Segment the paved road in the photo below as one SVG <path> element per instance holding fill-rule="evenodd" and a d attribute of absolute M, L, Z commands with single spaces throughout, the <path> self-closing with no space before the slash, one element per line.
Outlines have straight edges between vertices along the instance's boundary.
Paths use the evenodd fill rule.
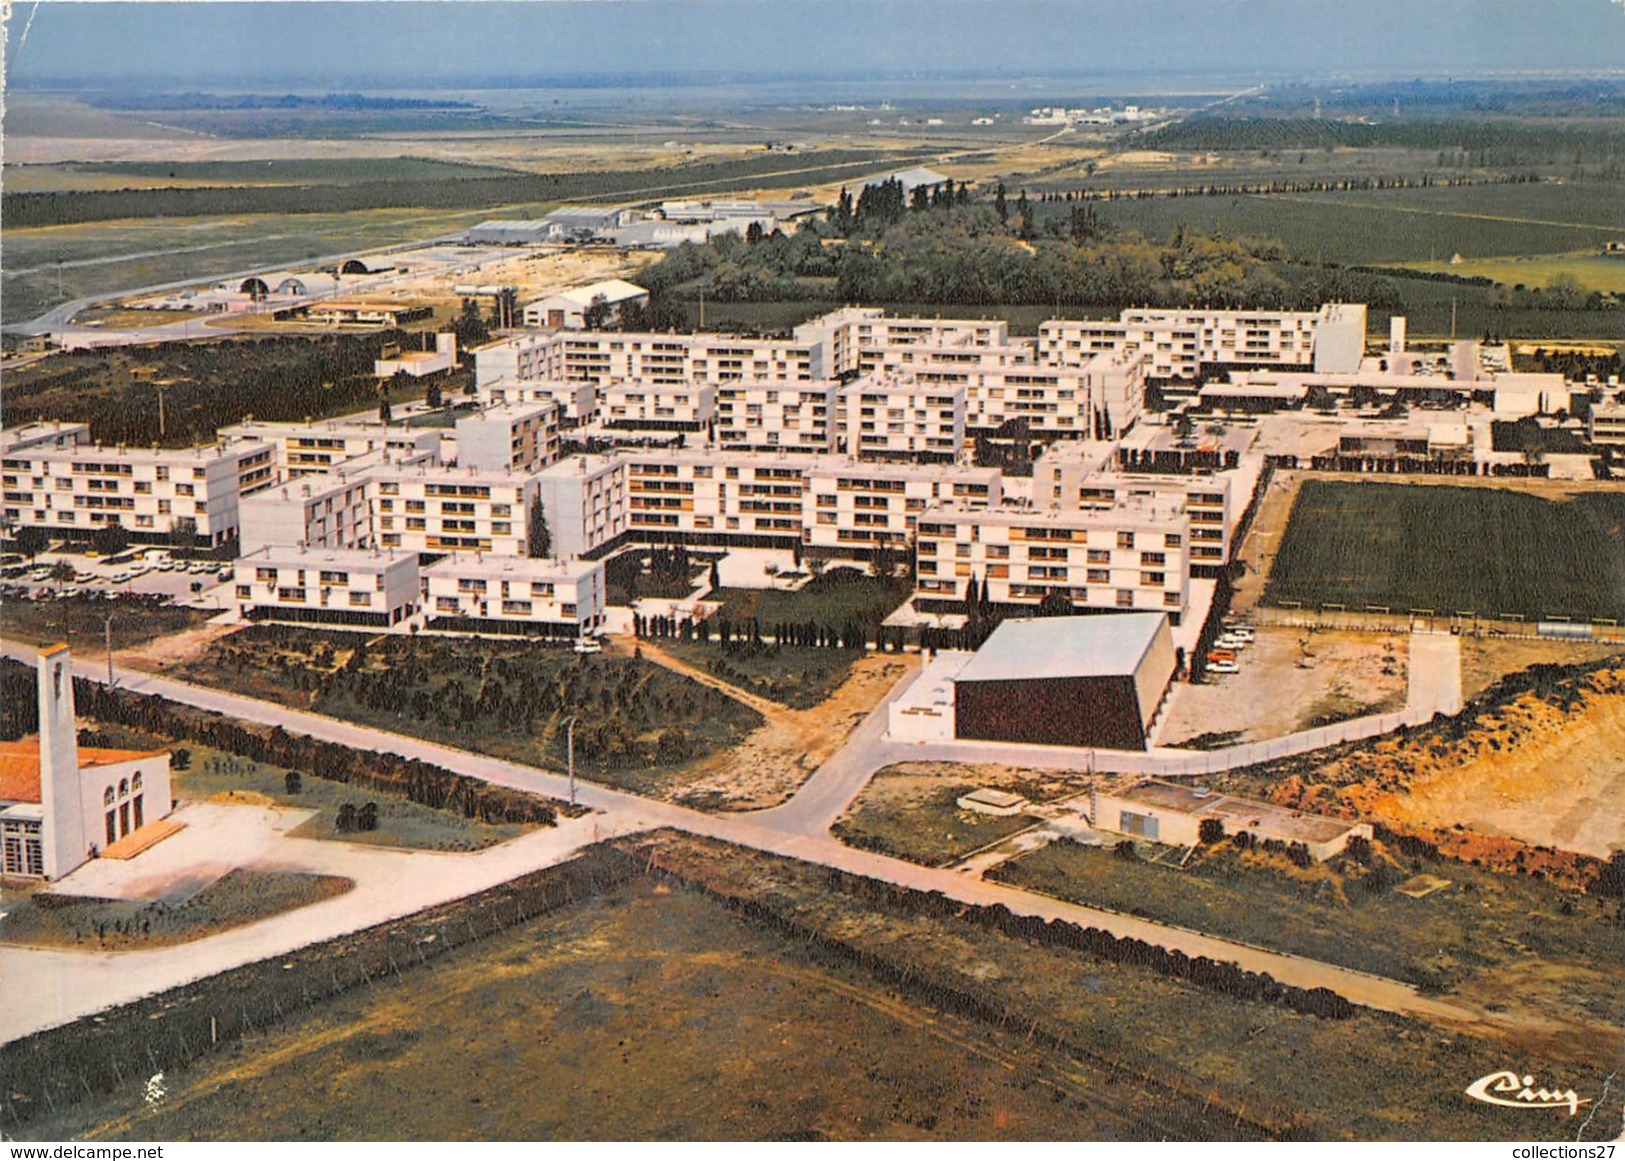
<path fill-rule="evenodd" d="M 894 759 L 891 746 L 874 741 L 886 715 L 884 704 L 857 729 L 851 742 L 786 805 L 754 814 L 709 814 L 581 782 L 577 800 L 602 813 L 588 818 L 606 835 L 668 827 L 943 894 L 970 904 L 1002 903 L 1019 913 L 1066 919 L 1197 955 L 1234 961 L 1291 985 L 1330 987 L 1351 1000 L 1374 1008 L 1450 1022 L 1484 1022 L 1486 1015 L 1421 995 L 1410 985 L 1118 914 L 1096 910 L 846 847 L 816 826 L 838 812 L 877 766 Z M 308 908 L 186 946 L 185 952 L 73 953 L 0 948 L 0 977 L 8 982 L 0 1004 L 0 1037 L 7 1040 L 172 986 L 458 897 L 561 859 L 595 839 L 589 826 L 571 825 L 497 848 L 500 856 L 464 856 L 472 870 L 438 871 L 413 878 L 373 903 L 350 896 L 321 912 Z M 568 797 L 568 781 L 563 775 L 130 670 L 115 670 L 118 686 L 359 748 L 417 757 L 470 776 L 558 798 Z M 98 661 L 75 661 L 76 675 L 98 681 L 106 671 Z M 2 651 L 19 660 L 32 663 L 34 651 L 7 642 Z M 1026 761 L 1003 747 L 987 747 L 1002 761 Z M 899 747 L 917 756 L 919 747 Z M 954 760 L 968 760 L 955 748 Z"/>

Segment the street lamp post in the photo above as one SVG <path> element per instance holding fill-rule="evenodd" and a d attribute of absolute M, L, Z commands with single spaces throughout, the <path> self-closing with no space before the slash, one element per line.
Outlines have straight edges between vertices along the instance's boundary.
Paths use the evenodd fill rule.
<path fill-rule="evenodd" d="M 577 804 L 577 798 L 574 766 L 573 731 L 579 716 L 572 714 L 563 721 L 567 731 L 567 765 L 569 784 L 569 798 L 572 808 Z"/>
<path fill-rule="evenodd" d="M 111 626 L 116 615 L 111 613 L 104 616 L 104 637 L 107 667 L 107 683 L 110 689 L 114 684 L 114 678 L 113 661 L 111 649 Z"/>

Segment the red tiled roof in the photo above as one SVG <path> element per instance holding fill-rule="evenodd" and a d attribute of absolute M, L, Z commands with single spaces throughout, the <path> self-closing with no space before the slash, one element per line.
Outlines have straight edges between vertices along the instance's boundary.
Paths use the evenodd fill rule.
<path fill-rule="evenodd" d="M 29 802 L 42 802 L 39 740 L 37 736 L 17 741 L 0 742 L 0 801 Z M 109 748 L 80 747 L 78 751 L 80 770 L 129 761 L 168 755 L 168 750 L 141 751 Z"/>

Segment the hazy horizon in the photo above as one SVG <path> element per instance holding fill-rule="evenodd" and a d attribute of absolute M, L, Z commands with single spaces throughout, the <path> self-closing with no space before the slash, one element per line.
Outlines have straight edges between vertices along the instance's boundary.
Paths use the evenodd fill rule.
<path fill-rule="evenodd" d="M 1625 8 L 1611 0 L 1556 0 L 1536 6 L 1514 0 L 899 0 L 440 0 L 364 0 L 358 3 L 86 3 L 49 0 L 14 6 L 6 22 L 7 87 L 161 87 L 439 88 L 574 87 L 796 83 L 850 84 L 920 80 L 1023 83 L 1043 80 L 1143 82 L 1143 87 L 1226 79 L 1422 79 L 1515 74 L 1576 76 L 1625 70 Z"/>

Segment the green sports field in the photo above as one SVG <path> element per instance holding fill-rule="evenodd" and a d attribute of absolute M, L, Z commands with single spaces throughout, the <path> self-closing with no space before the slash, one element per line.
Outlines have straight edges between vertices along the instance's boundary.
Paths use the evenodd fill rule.
<path fill-rule="evenodd" d="M 1266 604 L 1299 603 L 1313 608 L 1337 603 L 1353 609 L 1382 605 L 1397 610 L 1425 608 L 1445 613 L 1470 610 L 1484 616 L 1515 613 L 1526 618 L 1625 619 L 1625 492 L 1593 493 L 1558 502 L 1503 488 L 1378 484 L 1308 480 L 1301 487 L 1266 588 Z"/>

